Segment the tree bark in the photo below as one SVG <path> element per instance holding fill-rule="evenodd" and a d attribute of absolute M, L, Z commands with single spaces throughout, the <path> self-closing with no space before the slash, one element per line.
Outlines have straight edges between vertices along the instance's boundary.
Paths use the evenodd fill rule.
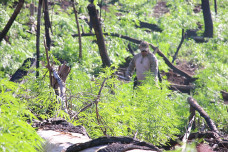
<path fill-rule="evenodd" d="M 209 0 L 201 0 L 202 4 L 203 13 L 204 21 L 205 26 L 204 37 L 207 37 L 212 38 L 213 36 L 213 23 L 211 15 L 210 7 L 209 2 Z"/>
<path fill-rule="evenodd" d="M 219 133 L 216 127 L 216 126 L 209 116 L 204 110 L 197 102 L 197 101 L 192 98 L 193 97 L 188 97 L 187 102 L 188 100 L 188 102 L 193 108 L 199 112 L 201 116 L 205 119 L 208 125 L 211 130 L 217 133 Z"/>
<path fill-rule="evenodd" d="M 0 43 L 4 37 L 5 37 L 12 25 L 17 16 L 20 12 L 21 8 L 23 7 L 24 1 L 25 0 L 19 0 L 19 2 L 14 12 L 6 25 L 0 34 Z"/>
<path fill-rule="evenodd" d="M 214 5 L 215 13 L 217 16 L 217 0 L 214 0 Z"/>
<path fill-rule="evenodd" d="M 78 14 L 77 16 L 78 12 L 75 7 L 74 0 L 71 0 L 75 15 L 75 19 L 76 21 L 77 27 L 79 38 L 79 64 L 82 60 L 82 48 L 81 37 L 80 26 L 78 20 Z"/>
<path fill-rule="evenodd" d="M 51 28 L 50 20 L 49 16 L 48 5 L 48 0 L 44 0 L 44 7 L 45 5 L 44 10 L 44 14 L 45 26 L 45 30 L 46 44 L 49 51 L 50 51 L 51 44 L 51 40 L 49 30 L 49 28 Z"/>
<path fill-rule="evenodd" d="M 40 28 L 41 16 L 41 12 L 42 4 L 43 0 L 39 0 L 38 12 L 37 17 L 37 27 L 36 42 L 36 54 L 37 58 L 36 69 L 37 69 L 36 74 L 37 79 L 39 76 L 39 69 L 40 55 Z"/>
<path fill-rule="evenodd" d="M 90 20 L 92 24 L 92 26 L 94 29 L 97 40 L 98 45 L 99 49 L 99 51 L 102 61 L 104 68 L 105 66 L 109 66 L 111 65 L 109 57 L 107 53 L 106 47 L 105 44 L 102 30 L 99 19 L 98 18 L 97 11 L 95 5 L 91 3 L 91 4 L 88 5 L 87 8 L 89 12 Z"/>

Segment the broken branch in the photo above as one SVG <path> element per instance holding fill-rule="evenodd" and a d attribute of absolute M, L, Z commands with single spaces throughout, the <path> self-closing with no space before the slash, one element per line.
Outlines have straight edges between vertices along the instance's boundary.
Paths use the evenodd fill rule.
<path fill-rule="evenodd" d="M 197 102 L 197 101 L 192 98 L 193 97 L 188 97 L 187 102 L 188 100 L 188 102 L 193 108 L 199 112 L 201 116 L 205 119 L 210 129 L 215 132 L 219 134 L 219 132 L 216 127 L 216 126 L 209 116 L 204 110 Z"/>

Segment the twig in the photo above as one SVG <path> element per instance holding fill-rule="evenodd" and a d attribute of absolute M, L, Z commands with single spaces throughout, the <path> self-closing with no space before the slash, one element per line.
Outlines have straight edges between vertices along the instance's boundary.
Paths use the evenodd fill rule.
<path fill-rule="evenodd" d="M 182 148 L 182 152 L 184 152 L 186 148 L 186 143 L 190 134 L 193 122 L 194 122 L 195 116 L 196 115 L 194 115 L 188 125 L 187 130 L 182 140 L 183 143 Z"/>
<path fill-rule="evenodd" d="M 106 80 L 106 78 L 105 78 L 100 88 L 99 92 L 95 101 L 87 105 L 81 109 L 80 110 L 79 112 L 75 114 L 72 118 L 73 119 L 78 116 L 78 114 L 86 110 L 87 109 L 91 106 L 92 106 L 93 103 L 98 103 L 99 99 L 100 99 L 100 95 L 103 88 L 104 84 Z"/>

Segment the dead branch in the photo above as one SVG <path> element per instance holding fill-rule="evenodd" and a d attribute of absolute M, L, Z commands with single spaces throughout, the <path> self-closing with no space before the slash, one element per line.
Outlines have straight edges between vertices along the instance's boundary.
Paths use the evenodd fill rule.
<path fill-rule="evenodd" d="M 184 41 L 185 37 L 184 29 L 182 29 L 182 37 L 179 45 L 178 46 L 177 51 L 176 51 L 174 56 L 173 57 L 172 63 L 174 63 L 174 61 L 175 61 L 179 51 Z"/>
<path fill-rule="evenodd" d="M 157 51 L 158 55 L 162 57 L 167 65 L 172 69 L 174 70 L 172 71 L 179 73 L 181 75 L 187 77 L 185 78 L 192 80 L 190 81 L 194 81 L 197 78 L 192 78 L 192 76 L 181 70 L 172 64 L 168 59 L 158 48 L 159 47 L 155 47 L 155 46 L 151 44 L 149 45 L 153 48 L 152 49 Z M 103 33 L 104 35 L 118 37 L 132 42 L 138 44 L 140 44 L 141 41 L 127 36 L 122 35 L 115 33 Z M 82 36 L 94 36 L 94 34 L 92 33 L 82 33 Z M 76 37 L 79 36 L 77 35 L 79 34 L 75 34 L 71 36 Z"/>
<path fill-rule="evenodd" d="M 78 114 L 84 111 L 90 107 L 90 105 L 91 107 L 93 103 L 98 103 L 98 102 L 100 98 L 101 92 L 104 86 L 106 79 L 107 78 L 105 78 L 101 86 L 98 94 L 97 97 L 94 102 L 91 103 L 87 105 L 83 108 L 79 110 L 79 112 L 75 114 L 72 118 L 73 119 L 78 116 Z"/>
<path fill-rule="evenodd" d="M 96 99 L 95 101 L 96 107 L 96 111 L 97 121 L 100 126 L 102 123 L 103 127 L 104 125 L 101 119 L 101 116 L 99 115 L 98 108 L 98 101 L 100 99 L 100 97 L 101 91 L 105 83 L 106 79 L 107 78 L 105 78 L 102 84 L 102 86 L 99 91 L 97 99 L 98 99 L 97 101 Z M 100 128 L 101 130 L 105 136 L 107 136 L 106 132 L 107 132 L 106 128 L 104 127 L 104 130 L 101 126 Z"/>
<path fill-rule="evenodd" d="M 181 92 L 190 93 L 190 91 L 194 89 L 195 88 L 194 85 L 185 85 L 171 84 L 169 88 L 172 90 L 177 90 Z"/>
<path fill-rule="evenodd" d="M 128 45 L 128 49 L 130 53 L 134 56 L 135 55 L 134 52 L 131 47 L 130 42 Z"/>
<path fill-rule="evenodd" d="M 201 116 L 205 119 L 210 129 L 215 132 L 219 134 L 219 132 L 216 127 L 216 126 L 209 116 L 204 110 L 197 102 L 197 101 L 192 98 L 193 97 L 188 97 L 187 102 L 188 100 L 188 102 L 193 108 L 199 112 Z"/>
<path fill-rule="evenodd" d="M 68 75 L 70 71 L 70 68 L 64 64 L 66 64 L 65 61 L 63 65 L 59 67 L 58 74 L 50 65 L 49 57 L 48 53 L 48 49 L 46 45 L 45 38 L 44 40 L 44 44 L 46 52 L 46 56 L 48 64 L 47 67 L 49 71 L 50 81 L 50 87 L 51 85 L 54 89 L 57 96 L 58 95 L 60 97 L 62 108 L 66 113 L 68 113 L 67 108 L 66 92 L 65 84 L 66 78 Z M 53 73 L 54 79 L 51 75 L 53 71 Z M 59 87 L 60 89 L 60 91 L 56 91 L 58 90 Z M 57 84 L 56 82 L 57 80 Z"/>
<path fill-rule="evenodd" d="M 186 144 L 191 131 L 192 125 L 194 121 L 195 117 L 194 115 L 188 125 L 186 132 L 183 138 L 182 139 L 182 144 L 183 142 L 182 148 L 182 152 L 184 152 L 186 148 Z"/>
<path fill-rule="evenodd" d="M 81 35 L 80 28 L 78 20 L 78 14 L 77 16 L 78 12 L 75 7 L 75 3 L 74 0 L 71 0 L 72 6 L 75 14 L 75 18 L 77 26 L 77 28 L 79 36 L 79 62 L 81 62 L 82 58 L 82 50 Z"/>
<path fill-rule="evenodd" d="M 14 12 L 6 25 L 0 34 L 0 43 L 4 37 L 5 37 L 12 25 L 17 16 L 20 12 L 20 11 L 24 4 L 24 0 L 19 0 L 19 2 L 15 10 L 14 11 Z"/>

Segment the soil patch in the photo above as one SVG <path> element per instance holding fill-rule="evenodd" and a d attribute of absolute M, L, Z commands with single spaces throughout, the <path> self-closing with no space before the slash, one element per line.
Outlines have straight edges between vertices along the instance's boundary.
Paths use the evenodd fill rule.
<path fill-rule="evenodd" d="M 169 10 L 166 2 L 164 1 L 160 1 L 162 2 L 159 2 L 154 6 L 153 11 L 153 17 L 154 17 L 158 18 L 167 13 L 169 13 Z"/>
<path fill-rule="evenodd" d="M 173 72 L 173 70 L 171 69 L 167 72 L 161 71 L 161 74 L 162 78 L 167 79 L 170 83 L 182 85 L 188 85 L 190 83 L 188 79 L 183 76 L 180 75 L 180 74 Z M 198 68 L 199 67 L 195 64 L 194 63 L 183 60 L 176 60 L 176 66 L 181 70 L 187 73 L 192 76 L 195 75 L 195 72 Z"/>

